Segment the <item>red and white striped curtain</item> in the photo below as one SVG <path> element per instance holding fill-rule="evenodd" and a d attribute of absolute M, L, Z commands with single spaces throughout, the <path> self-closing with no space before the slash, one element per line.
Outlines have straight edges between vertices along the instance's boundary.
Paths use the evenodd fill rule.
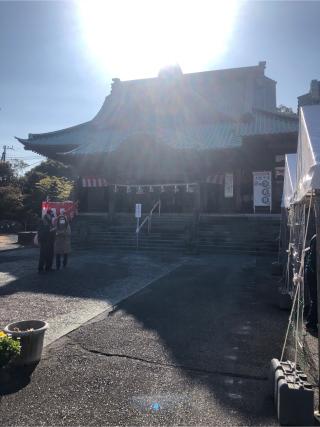
<path fill-rule="evenodd" d="M 221 186 L 224 182 L 225 175 L 223 174 L 217 174 L 209 176 L 208 176 L 206 181 L 209 183 L 217 184 L 221 184 Z"/>
<path fill-rule="evenodd" d="M 107 187 L 108 185 L 108 183 L 106 179 L 105 178 L 91 177 L 83 177 L 82 180 L 82 187 L 86 188 L 99 187 Z"/>

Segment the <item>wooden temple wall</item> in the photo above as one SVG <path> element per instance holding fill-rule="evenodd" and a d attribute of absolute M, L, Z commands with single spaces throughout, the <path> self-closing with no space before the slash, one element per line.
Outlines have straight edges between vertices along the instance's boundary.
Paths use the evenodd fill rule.
<path fill-rule="evenodd" d="M 284 154 L 296 151 L 296 139 L 269 138 L 248 140 L 241 148 L 237 148 L 227 151 L 211 151 L 203 153 L 194 152 L 183 157 L 180 153 L 177 157 L 171 152 L 170 162 L 165 155 L 162 162 L 156 162 L 156 157 L 151 151 L 139 164 L 139 158 L 135 155 L 133 164 L 128 157 L 132 152 L 128 149 L 125 163 L 123 152 L 119 159 L 114 158 L 110 164 L 105 161 L 101 167 L 91 164 L 103 176 L 103 171 L 108 171 L 109 176 L 104 175 L 105 179 L 110 185 L 105 188 L 79 188 L 80 210 L 86 211 L 113 212 L 129 212 L 133 211 L 135 203 L 143 203 L 145 213 L 150 210 L 155 202 L 160 198 L 163 206 L 163 212 L 183 213 L 196 211 L 206 213 L 253 213 L 253 172 L 271 171 L 272 181 L 272 213 L 279 213 L 283 187 Z M 157 190 L 151 191 L 147 189 L 140 194 L 136 191 L 138 185 L 152 184 L 156 189 L 156 184 L 167 186 L 164 191 Z M 226 193 L 225 182 L 227 175 L 232 175 L 232 190 Z M 115 191 L 114 184 L 133 186 L 134 190 L 129 192 L 124 189 Z M 196 191 L 186 192 L 186 184 L 197 183 Z M 258 207 L 255 212 L 270 213 L 270 207 Z M 179 187 L 178 192 L 174 191 L 174 183 L 178 183 Z"/>

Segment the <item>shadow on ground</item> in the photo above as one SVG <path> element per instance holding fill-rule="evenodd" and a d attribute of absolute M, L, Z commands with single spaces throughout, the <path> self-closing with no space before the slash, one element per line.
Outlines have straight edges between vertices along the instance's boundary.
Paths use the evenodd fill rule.
<path fill-rule="evenodd" d="M 191 258 L 182 266 L 118 305 L 114 310 L 81 327 L 48 348 L 44 357 L 33 377 L 32 383 L 15 395 L 3 396 L 6 423 L 12 425 L 26 425 L 41 420 L 42 424 L 97 425 L 178 425 L 226 424 L 231 425 L 277 425 L 267 380 L 270 358 L 279 357 L 288 315 L 278 309 L 275 303 L 275 287 L 269 274 L 271 259 L 236 255 L 217 255 L 205 257 Z M 4 292 L 14 292 L 24 286 L 21 282 L 6 286 Z M 31 418 L 23 412 L 38 397 L 39 404 L 34 405 Z M 13 416 L 9 411 L 18 405 L 19 413 Z M 65 292 L 65 288 L 57 286 L 53 292 Z M 67 292 L 75 292 L 74 287 Z"/>
<path fill-rule="evenodd" d="M 128 276 L 128 265 L 119 259 L 107 264 L 102 262 L 84 261 L 74 260 L 71 265 L 65 269 L 39 274 L 35 271 L 27 274 L 23 274 L 17 273 L 13 273 L 16 278 L 8 283 L 0 286 L 0 297 L 7 296 L 20 292 L 29 293 L 53 294 L 57 295 L 86 298 L 90 298 L 95 291 L 110 284 L 114 281 Z"/>
<path fill-rule="evenodd" d="M 267 379 L 269 363 L 273 357 L 279 357 L 287 320 L 287 313 L 279 310 L 275 304 L 275 287 L 269 274 L 272 259 L 259 257 L 256 263 L 254 257 L 228 256 L 217 256 L 212 258 L 194 260 L 117 306 L 107 319 L 74 332 L 70 335 L 71 339 L 89 351 L 109 357 L 120 357 L 164 368 L 179 368 L 182 375 L 203 386 L 225 407 L 243 415 L 248 423 L 265 423 L 274 413 L 273 403 L 269 393 Z M 165 400 L 170 399 L 170 389 Z"/>
<path fill-rule="evenodd" d="M 38 363 L 26 366 L 9 366 L 2 370 L 0 378 L 0 396 L 2 396 L 16 393 L 17 392 L 25 387 L 30 383 L 32 374 L 37 367 Z"/>

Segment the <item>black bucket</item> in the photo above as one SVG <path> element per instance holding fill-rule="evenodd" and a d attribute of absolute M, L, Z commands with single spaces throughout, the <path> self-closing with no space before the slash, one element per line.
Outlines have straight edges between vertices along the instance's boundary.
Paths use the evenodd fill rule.
<path fill-rule="evenodd" d="M 48 327 L 47 322 L 39 320 L 26 320 L 9 324 L 3 329 L 6 333 L 11 335 L 14 338 L 20 338 L 21 348 L 21 352 L 19 356 L 12 362 L 16 365 L 25 365 L 34 364 L 39 362 L 41 358 L 43 348 L 44 334 Z"/>

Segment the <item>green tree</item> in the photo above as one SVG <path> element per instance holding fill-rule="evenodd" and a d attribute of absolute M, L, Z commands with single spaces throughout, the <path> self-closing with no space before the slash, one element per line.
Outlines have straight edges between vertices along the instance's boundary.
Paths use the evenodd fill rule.
<path fill-rule="evenodd" d="M 14 170 L 9 162 L 0 162 L 0 220 L 19 219 L 21 214 L 23 210 L 23 195 L 21 190 L 19 186 L 19 182 L 15 174 Z"/>
<path fill-rule="evenodd" d="M 15 180 L 14 171 L 10 163 L 8 162 L 1 162 L 0 160 L 0 186 L 5 186 L 9 185 Z"/>
<path fill-rule="evenodd" d="M 0 187 L 0 220 L 7 219 L 20 219 L 23 211 L 23 202 L 24 198 L 20 188 L 16 185 L 8 184 L 10 185 Z"/>
<path fill-rule="evenodd" d="M 11 166 L 15 176 L 18 177 L 22 176 L 26 168 L 30 167 L 29 166 L 25 161 L 18 159 L 13 159 L 11 162 Z"/>
<path fill-rule="evenodd" d="M 75 173 L 72 167 L 63 164 L 57 161 L 51 160 L 46 160 L 26 173 L 26 178 L 27 176 L 28 178 L 29 174 L 37 173 L 41 174 L 44 176 L 51 176 L 62 177 L 70 179 L 74 179 L 75 177 Z"/>
<path fill-rule="evenodd" d="M 281 113 L 293 115 L 294 113 L 291 107 L 288 107 L 282 104 L 281 104 L 277 107 L 277 111 Z"/>
<path fill-rule="evenodd" d="M 68 180 L 67 178 L 52 176 L 48 176 L 41 179 L 36 185 L 36 192 L 40 194 L 44 201 L 47 199 L 51 201 L 62 201 L 69 200 L 72 195 L 74 185 L 72 181 Z"/>
<path fill-rule="evenodd" d="M 71 167 L 66 166 L 59 162 L 51 160 L 48 160 L 43 162 L 26 173 L 20 180 L 25 198 L 25 210 L 27 214 L 39 215 L 41 211 L 41 203 L 48 199 L 52 201 L 62 201 L 72 199 L 74 183 L 72 179 L 74 176 L 74 172 Z"/>

